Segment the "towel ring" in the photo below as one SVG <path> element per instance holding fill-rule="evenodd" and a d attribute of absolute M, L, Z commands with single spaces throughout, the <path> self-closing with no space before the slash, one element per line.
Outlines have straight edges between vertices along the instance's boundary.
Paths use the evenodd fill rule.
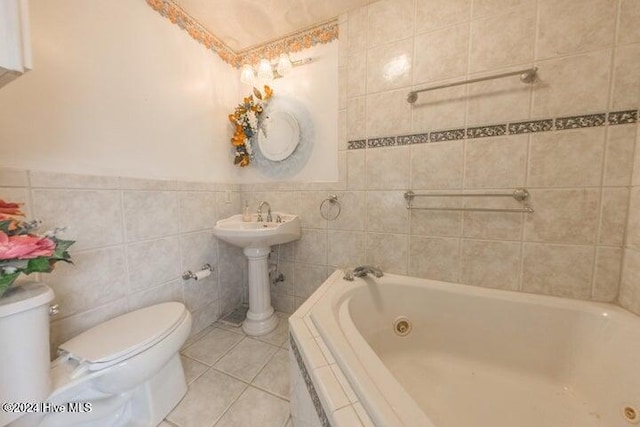
<path fill-rule="evenodd" d="M 322 201 L 320 207 L 320 214 L 325 220 L 332 221 L 338 218 L 341 212 L 341 205 L 336 194 L 331 194 L 330 196 Z M 337 205 L 337 212 L 333 213 L 334 209 Z"/>

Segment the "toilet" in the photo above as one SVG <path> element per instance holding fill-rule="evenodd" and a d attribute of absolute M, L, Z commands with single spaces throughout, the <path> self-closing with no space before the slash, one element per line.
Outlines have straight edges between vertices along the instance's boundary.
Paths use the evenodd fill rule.
<path fill-rule="evenodd" d="M 185 395 L 187 386 L 179 354 L 179 350 L 189 335 L 193 318 L 183 304 L 175 302 L 164 303 L 136 310 L 104 322 L 80 334 L 59 346 L 57 360 L 49 361 L 49 305 L 54 297 L 53 291 L 44 284 L 32 283 L 19 286 L 0 300 L 0 402 L 45 402 L 48 413 L 0 412 L 0 426 L 23 427 L 114 427 L 157 426 Z"/>

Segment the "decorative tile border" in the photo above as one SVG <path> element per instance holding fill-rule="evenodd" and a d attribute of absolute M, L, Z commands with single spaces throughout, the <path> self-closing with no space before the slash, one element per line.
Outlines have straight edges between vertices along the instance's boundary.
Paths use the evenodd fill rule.
<path fill-rule="evenodd" d="M 384 147 L 392 146 L 397 145 L 396 141 L 396 137 L 385 137 L 381 138 L 367 139 L 367 145 L 369 148 Z"/>
<path fill-rule="evenodd" d="M 587 115 L 553 118 L 493 125 L 445 130 L 408 135 L 381 137 L 363 140 L 348 141 L 347 145 L 349 150 L 369 148 L 409 145 L 434 142 L 452 141 L 456 140 L 533 133 L 557 130 L 567 130 L 588 127 L 595 127 L 609 125 L 631 124 L 639 122 L 639 110 L 626 110 L 606 113 L 591 114 Z"/>
<path fill-rule="evenodd" d="M 465 129 L 454 129 L 452 130 L 438 131 L 434 132 L 430 132 L 429 137 L 431 142 L 449 141 L 454 140 L 464 139 L 465 135 Z"/>
<path fill-rule="evenodd" d="M 224 61 L 234 67 L 238 68 L 244 64 L 257 64 L 262 57 L 271 60 L 278 58 L 281 53 L 299 52 L 318 44 L 326 44 L 338 38 L 339 27 L 337 19 L 331 20 L 308 29 L 297 32 L 279 39 L 237 52 L 229 47 L 193 18 L 179 6 L 171 0 L 146 0 L 147 4 L 153 9 L 188 33 L 193 39 L 202 44 L 216 54 Z"/>
<path fill-rule="evenodd" d="M 603 114 L 597 114 L 580 116 L 568 117 L 556 118 L 555 122 L 555 126 L 556 130 L 562 130 L 589 127 L 603 126 L 606 122 L 606 114 L 602 113 Z"/>
<path fill-rule="evenodd" d="M 405 135 L 397 137 L 397 145 L 407 145 L 425 143 L 429 142 L 429 133 L 422 133 L 424 134 Z"/>
<path fill-rule="evenodd" d="M 296 360 L 299 369 L 301 373 L 320 421 L 323 427 L 331 427 L 330 423 L 319 398 L 309 374 L 303 361 L 293 335 L 289 334 L 290 346 Z"/>
<path fill-rule="evenodd" d="M 496 125 L 490 126 L 467 128 L 466 133 L 467 138 L 477 138 L 488 137 L 501 136 L 506 134 L 507 130 L 507 125 Z"/>
<path fill-rule="evenodd" d="M 638 120 L 638 111 L 634 110 L 611 112 L 608 115 L 608 120 L 609 124 L 615 125 L 620 124 L 627 124 L 636 123 Z"/>
<path fill-rule="evenodd" d="M 523 134 L 528 133 L 549 131 L 553 129 L 553 119 L 544 119 L 546 120 L 526 121 L 527 122 L 510 123 L 508 126 L 508 130 L 509 134 Z"/>
<path fill-rule="evenodd" d="M 367 140 L 356 140 L 354 141 L 349 141 L 348 143 L 348 147 L 346 147 L 350 150 L 358 149 L 362 149 L 366 148 L 367 142 Z"/>

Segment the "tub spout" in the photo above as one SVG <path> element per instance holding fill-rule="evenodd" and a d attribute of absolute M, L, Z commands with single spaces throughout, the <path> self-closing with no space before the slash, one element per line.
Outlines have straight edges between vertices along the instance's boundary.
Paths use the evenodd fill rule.
<path fill-rule="evenodd" d="M 349 281 L 353 281 L 354 277 L 363 277 L 371 274 L 378 278 L 382 277 L 383 273 L 381 269 L 376 267 L 370 266 L 360 266 L 353 269 L 354 270 L 349 269 L 345 271 L 344 279 Z"/>
<path fill-rule="evenodd" d="M 354 276 L 359 277 L 363 277 L 367 275 L 367 274 L 371 274 L 375 275 L 375 277 L 379 278 L 383 276 L 383 273 L 381 269 L 373 266 L 367 266 L 360 266 L 355 268 L 353 272 Z"/>

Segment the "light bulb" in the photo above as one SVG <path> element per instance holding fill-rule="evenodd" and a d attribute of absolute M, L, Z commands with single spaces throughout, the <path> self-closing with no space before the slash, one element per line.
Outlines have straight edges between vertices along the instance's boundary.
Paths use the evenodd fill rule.
<path fill-rule="evenodd" d="M 240 79 L 242 83 L 249 85 L 254 85 L 256 78 L 252 66 L 248 64 L 246 64 L 242 67 Z"/>
<path fill-rule="evenodd" d="M 274 78 L 273 71 L 270 62 L 266 59 L 262 59 L 259 64 L 257 73 L 258 79 L 264 82 L 271 82 Z"/>
<path fill-rule="evenodd" d="M 279 61 L 277 67 L 277 71 L 279 75 L 284 76 L 290 72 L 292 68 L 292 64 L 288 55 L 288 54 L 284 53 L 280 55 Z"/>

